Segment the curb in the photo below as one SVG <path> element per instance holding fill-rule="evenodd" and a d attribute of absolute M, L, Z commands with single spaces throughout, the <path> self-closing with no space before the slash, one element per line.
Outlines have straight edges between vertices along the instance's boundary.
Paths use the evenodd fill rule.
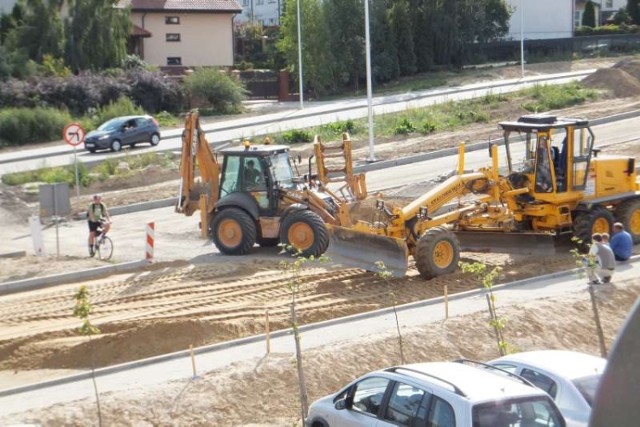
<path fill-rule="evenodd" d="M 97 369 L 94 374 L 96 378 L 145 366 L 177 359 L 190 357 L 190 350 L 181 351 Z M 17 394 L 74 382 L 92 378 L 90 371 L 56 379 L 3 390 L 0 390 L 0 397 Z M 382 315 L 393 314 L 394 308 L 390 307 L 382 309 L 329 320 L 299 327 L 300 332 L 306 332 L 316 330 L 326 326 L 366 319 Z M 193 349 L 194 353 L 199 355 L 211 353 L 236 346 L 258 342 L 265 340 L 265 335 L 261 334 L 196 348 Z M 519 280 L 494 286 L 492 290 L 496 291 L 515 288 L 540 281 L 563 278 L 577 273 L 578 268 L 566 271 L 556 272 L 541 276 Z M 394 309 L 399 312 L 438 304 L 444 302 L 444 297 L 438 297 L 397 306 Z M 476 289 L 448 296 L 449 301 L 458 300 L 469 297 L 480 295 L 486 292 L 484 288 Z M 292 334 L 292 330 L 288 328 L 270 333 L 271 338 L 286 336 Z M 635 255 L 626 263 L 634 263 L 640 261 L 640 255 Z"/>
<path fill-rule="evenodd" d="M 149 264 L 146 260 L 136 261 L 94 268 L 86 270 L 22 280 L 0 283 L 0 296 L 31 290 L 41 289 L 83 279 L 90 279 L 103 275 L 125 272 L 138 269 Z"/>

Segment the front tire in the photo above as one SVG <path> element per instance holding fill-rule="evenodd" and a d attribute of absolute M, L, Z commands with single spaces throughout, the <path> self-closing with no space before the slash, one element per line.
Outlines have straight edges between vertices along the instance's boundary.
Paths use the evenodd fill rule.
<path fill-rule="evenodd" d="M 460 256 L 460 246 L 457 238 L 452 232 L 443 227 L 434 227 L 423 234 L 418 241 L 414 257 L 418 271 L 424 279 L 429 280 L 435 277 L 452 273 L 457 269 Z"/>
<path fill-rule="evenodd" d="M 299 250 L 301 257 L 318 257 L 325 252 L 329 244 L 329 236 L 325 224 L 319 215 L 309 210 L 300 210 L 292 213 L 285 218 L 281 226 L 280 233 L 280 241 L 287 247 L 287 251 L 293 255 L 297 255 Z"/>
<path fill-rule="evenodd" d="M 113 245 L 112 240 L 108 236 L 104 236 L 101 240 L 99 246 L 98 244 L 98 249 L 99 259 L 107 261 L 111 258 L 113 251 Z"/>
<path fill-rule="evenodd" d="M 122 146 L 121 141 L 116 139 L 112 141 L 110 148 L 112 152 L 119 152 L 122 148 Z"/>
<path fill-rule="evenodd" d="M 151 146 L 156 146 L 159 144 L 160 140 L 160 135 L 157 133 L 153 133 L 151 136 L 150 142 Z"/>
<path fill-rule="evenodd" d="M 221 253 L 228 255 L 245 255 L 249 253 L 256 241 L 257 232 L 255 223 L 251 217 L 243 210 L 236 208 L 227 208 L 218 212 L 213 220 L 210 233 L 214 243 Z"/>
<path fill-rule="evenodd" d="M 628 200 L 622 203 L 616 208 L 615 213 L 616 220 L 622 223 L 625 229 L 631 236 L 634 244 L 640 243 L 640 199 L 631 199 L 633 200 Z"/>
<path fill-rule="evenodd" d="M 596 233 L 611 233 L 613 222 L 613 215 L 605 207 L 597 206 L 591 210 L 578 213 L 574 220 L 574 236 L 581 240 L 584 246 L 591 243 L 592 235 Z"/>

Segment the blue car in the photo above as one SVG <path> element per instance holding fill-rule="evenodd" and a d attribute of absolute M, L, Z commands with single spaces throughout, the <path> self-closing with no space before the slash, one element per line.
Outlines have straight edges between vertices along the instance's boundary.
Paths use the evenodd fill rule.
<path fill-rule="evenodd" d="M 153 117 L 146 115 L 141 116 L 127 116 L 114 118 L 102 124 L 95 130 L 88 133 L 85 138 L 84 143 L 85 149 L 93 153 L 98 150 L 105 149 L 109 149 L 114 152 L 120 151 L 124 145 L 133 147 L 139 143 L 150 143 L 152 147 L 158 145 L 160 141 L 160 129 L 157 122 Z"/>

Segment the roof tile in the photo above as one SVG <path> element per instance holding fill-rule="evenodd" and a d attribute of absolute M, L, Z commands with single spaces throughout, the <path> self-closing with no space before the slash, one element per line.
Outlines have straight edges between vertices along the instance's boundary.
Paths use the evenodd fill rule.
<path fill-rule="evenodd" d="M 240 13 L 242 9 L 236 0 L 120 0 L 117 7 L 126 7 L 131 6 L 132 10 L 163 11 L 182 11 L 205 12 L 233 12 Z"/>

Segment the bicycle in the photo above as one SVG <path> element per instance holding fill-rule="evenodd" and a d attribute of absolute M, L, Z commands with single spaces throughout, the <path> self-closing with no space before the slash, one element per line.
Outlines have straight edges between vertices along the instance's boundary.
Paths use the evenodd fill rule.
<path fill-rule="evenodd" d="M 100 225 L 96 230 L 95 254 L 96 252 L 100 260 L 104 260 L 106 261 L 110 259 L 112 255 L 113 251 L 113 242 L 106 234 Z"/>

